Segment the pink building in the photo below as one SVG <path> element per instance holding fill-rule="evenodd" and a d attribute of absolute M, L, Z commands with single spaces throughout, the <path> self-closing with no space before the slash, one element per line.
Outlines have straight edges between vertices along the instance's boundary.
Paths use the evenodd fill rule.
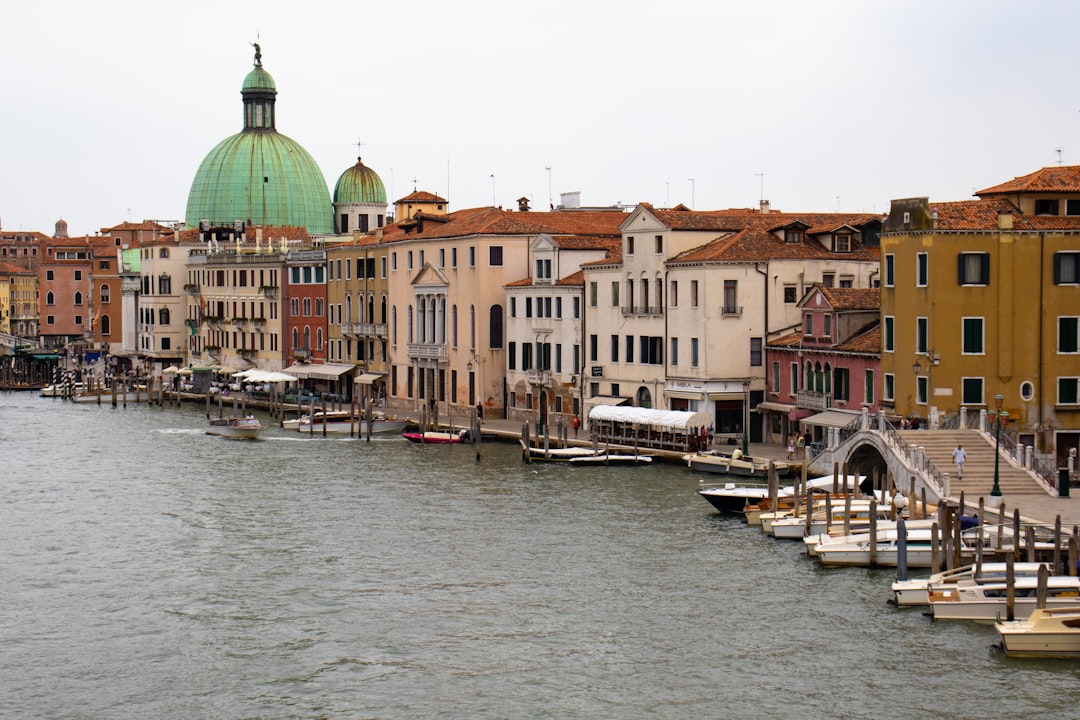
<path fill-rule="evenodd" d="M 844 427 L 857 419 L 864 407 L 876 414 L 881 393 L 880 367 L 880 289 L 845 288 L 827 287 L 816 282 L 798 304 L 802 311 L 802 328 L 766 344 L 769 361 L 768 395 L 766 402 L 759 404 L 759 411 L 765 414 L 766 442 L 782 442 L 790 433 L 808 435 L 811 442 L 822 441 L 829 427 Z"/>

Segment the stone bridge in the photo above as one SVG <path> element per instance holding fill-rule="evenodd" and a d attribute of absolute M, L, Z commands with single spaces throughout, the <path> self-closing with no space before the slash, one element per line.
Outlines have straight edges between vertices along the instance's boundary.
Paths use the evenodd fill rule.
<path fill-rule="evenodd" d="M 913 483 L 916 495 L 921 497 L 924 491 L 928 501 L 937 503 L 946 498 L 957 498 L 962 491 L 969 502 L 976 502 L 980 495 L 989 498 L 995 473 L 995 442 L 984 410 L 977 416 L 962 413 L 954 430 L 898 430 L 880 413 L 872 415 L 865 411 L 849 425 L 842 428 L 829 428 L 824 444 L 811 459 L 809 469 L 818 474 L 831 474 L 835 465 L 842 470 L 846 463 L 849 472 L 870 475 L 876 470 L 879 476 L 890 474 L 895 486 L 907 495 Z M 1019 446 L 1002 435 L 997 474 L 1004 495 L 1057 495 L 1055 472 L 1035 458 L 1031 447 Z M 962 443 L 969 454 L 964 476 L 958 479 L 951 458 L 952 449 Z"/>

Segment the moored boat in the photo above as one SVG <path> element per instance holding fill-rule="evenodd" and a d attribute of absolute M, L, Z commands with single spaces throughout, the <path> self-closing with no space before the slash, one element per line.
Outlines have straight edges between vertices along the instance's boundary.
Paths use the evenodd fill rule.
<path fill-rule="evenodd" d="M 792 463 L 748 456 L 737 450 L 729 454 L 710 450 L 684 455 L 683 459 L 691 470 L 718 474 L 753 477 L 767 479 L 771 463 L 778 477 L 784 477 L 792 474 L 801 467 L 801 463 Z"/>
<path fill-rule="evenodd" d="M 337 411 L 316 412 L 314 416 L 306 415 L 284 421 L 283 429 L 316 434 L 350 434 L 355 432 L 359 435 L 368 434 L 368 420 L 357 417 L 347 410 Z M 380 414 L 374 417 L 371 422 L 371 434 L 398 433 L 406 428 L 408 421 Z"/>
<path fill-rule="evenodd" d="M 893 581 L 892 586 L 896 606 L 907 606 L 928 605 L 930 590 L 940 592 L 960 582 L 975 582 L 979 583 L 1002 582 L 1006 576 L 1006 562 L 985 562 L 980 565 L 972 564 L 932 574 L 928 577 Z M 1014 567 L 1014 577 L 1036 577 L 1040 568 L 1048 564 L 1037 562 L 1015 562 Z"/>
<path fill-rule="evenodd" d="M 402 433 L 402 437 L 411 442 L 418 444 L 458 444 L 463 443 L 468 434 L 468 429 L 456 429 L 449 432 L 445 431 L 409 432 Z"/>
<path fill-rule="evenodd" d="M 1059 657 L 1080 657 L 1080 603 L 1058 607 L 1034 609 L 1026 620 L 998 621 L 995 626 L 1007 655 L 1016 656 Z"/>
<path fill-rule="evenodd" d="M 1008 586 L 1004 581 L 990 583 L 959 583 L 953 587 L 929 591 L 929 604 L 934 620 L 969 620 L 985 623 L 994 622 L 998 617 L 1006 617 Z M 1047 578 L 1045 605 L 1048 608 L 1080 605 L 1080 577 L 1055 575 Z M 1013 619 L 1025 619 L 1037 608 L 1038 577 L 1021 577 L 1014 580 L 1013 587 Z"/>
<path fill-rule="evenodd" d="M 207 429 L 206 434 L 235 439 L 255 439 L 263 428 L 258 419 L 250 416 L 244 417 L 227 417 L 212 419 Z"/>

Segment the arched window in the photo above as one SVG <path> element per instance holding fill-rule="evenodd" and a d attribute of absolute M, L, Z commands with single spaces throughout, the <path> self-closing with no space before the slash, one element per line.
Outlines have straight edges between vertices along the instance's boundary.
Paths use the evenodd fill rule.
<path fill-rule="evenodd" d="M 323 348 L 323 332 L 321 327 L 317 328 L 316 335 L 316 349 L 321 351 Z"/>
<path fill-rule="evenodd" d="M 47 291 L 45 301 L 47 305 L 54 305 L 55 303 L 54 293 L 51 291 Z"/>
<path fill-rule="evenodd" d="M 655 296 L 654 300 L 656 308 L 662 310 L 664 306 L 663 297 L 663 282 L 662 278 L 658 277 L 654 280 Z"/>
<path fill-rule="evenodd" d="M 103 284 L 100 288 L 100 301 L 103 303 L 110 303 L 110 286 L 107 284 Z"/>
<path fill-rule="evenodd" d="M 291 316 L 295 317 L 299 316 L 299 299 L 294 297 L 290 301 L 290 308 Z"/>
<path fill-rule="evenodd" d="M 304 326 L 304 349 L 311 350 L 311 330 L 310 326 Z"/>
<path fill-rule="evenodd" d="M 307 317 L 311 317 L 312 311 L 311 298 L 305 297 L 303 300 L 303 315 Z"/>
<path fill-rule="evenodd" d="M 324 300 L 321 298 L 315 298 L 315 317 L 322 317 L 324 314 Z"/>
<path fill-rule="evenodd" d="M 489 348 L 494 349 L 501 349 L 503 346 L 503 309 L 501 305 L 492 305 L 489 311 Z"/>
<path fill-rule="evenodd" d="M 407 311 L 407 343 L 413 343 L 414 341 L 413 306 L 409 304 Z"/>
<path fill-rule="evenodd" d="M 292 333 L 292 345 L 294 350 L 299 348 L 299 337 L 297 328 L 293 328 Z"/>
<path fill-rule="evenodd" d="M 641 279 L 642 299 L 642 309 L 646 311 L 650 308 L 650 285 L 648 279 L 644 275 Z"/>
<path fill-rule="evenodd" d="M 469 346 L 471 350 L 476 350 L 476 329 L 475 306 L 470 305 L 470 316 L 469 320 L 470 324 L 470 342 Z"/>
<path fill-rule="evenodd" d="M 345 323 L 352 323 L 353 312 L 352 299 L 351 294 L 347 294 L 345 302 Z"/>
<path fill-rule="evenodd" d="M 823 391 L 827 394 L 832 392 L 832 369 L 830 363 L 826 363 L 824 367 L 823 379 L 824 381 L 824 387 Z"/>
<path fill-rule="evenodd" d="M 381 299 L 381 318 L 380 322 L 384 324 L 387 323 L 387 298 L 384 294 Z"/>
<path fill-rule="evenodd" d="M 103 336 L 111 335 L 111 321 L 109 315 L 103 315 L 100 320 L 100 331 Z"/>
<path fill-rule="evenodd" d="M 158 279 L 158 293 L 164 295 L 171 294 L 171 277 L 166 274 L 161 274 Z"/>
<path fill-rule="evenodd" d="M 171 317 L 169 309 L 164 307 L 159 310 L 159 325 L 170 325 Z"/>
<path fill-rule="evenodd" d="M 397 342 L 397 310 L 395 305 L 391 310 L 391 316 L 392 320 L 391 325 L 391 344 L 396 346 Z"/>
<path fill-rule="evenodd" d="M 374 307 L 374 294 L 371 294 L 368 299 L 367 310 L 367 314 L 363 321 L 373 323 L 375 322 Z"/>
<path fill-rule="evenodd" d="M 79 306 L 83 305 L 83 297 L 81 292 L 76 291 L 74 295 L 74 305 Z"/>

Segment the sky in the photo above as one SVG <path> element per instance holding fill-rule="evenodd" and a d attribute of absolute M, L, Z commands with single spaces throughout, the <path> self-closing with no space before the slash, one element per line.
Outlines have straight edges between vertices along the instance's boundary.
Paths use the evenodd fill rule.
<path fill-rule="evenodd" d="M 125 221 L 183 221 L 190 184 L 201 161 L 217 143 L 242 129 L 240 86 L 252 66 L 254 41 L 277 86 L 277 129 L 311 152 L 331 189 L 358 155 L 383 178 L 391 202 L 419 188 L 446 197 L 452 210 L 493 204 L 514 209 L 522 196 L 538 211 L 576 190 L 584 206 L 684 204 L 700 210 L 755 207 L 765 198 L 775 210 L 806 212 L 887 212 L 891 198 L 969 199 L 974 192 L 1054 164 L 1080 164 L 1080 99 L 1078 91 L 1080 4 L 1069 0 L 1018 3 L 995 0 L 665 0 L 554 0 L 527 4 L 480 0 L 388 2 L 148 2 L 59 0 L 47 3 L 8 3 L 0 19 L 0 229 L 52 232 L 58 218 L 68 221 L 70 235 L 90 234 Z"/>

